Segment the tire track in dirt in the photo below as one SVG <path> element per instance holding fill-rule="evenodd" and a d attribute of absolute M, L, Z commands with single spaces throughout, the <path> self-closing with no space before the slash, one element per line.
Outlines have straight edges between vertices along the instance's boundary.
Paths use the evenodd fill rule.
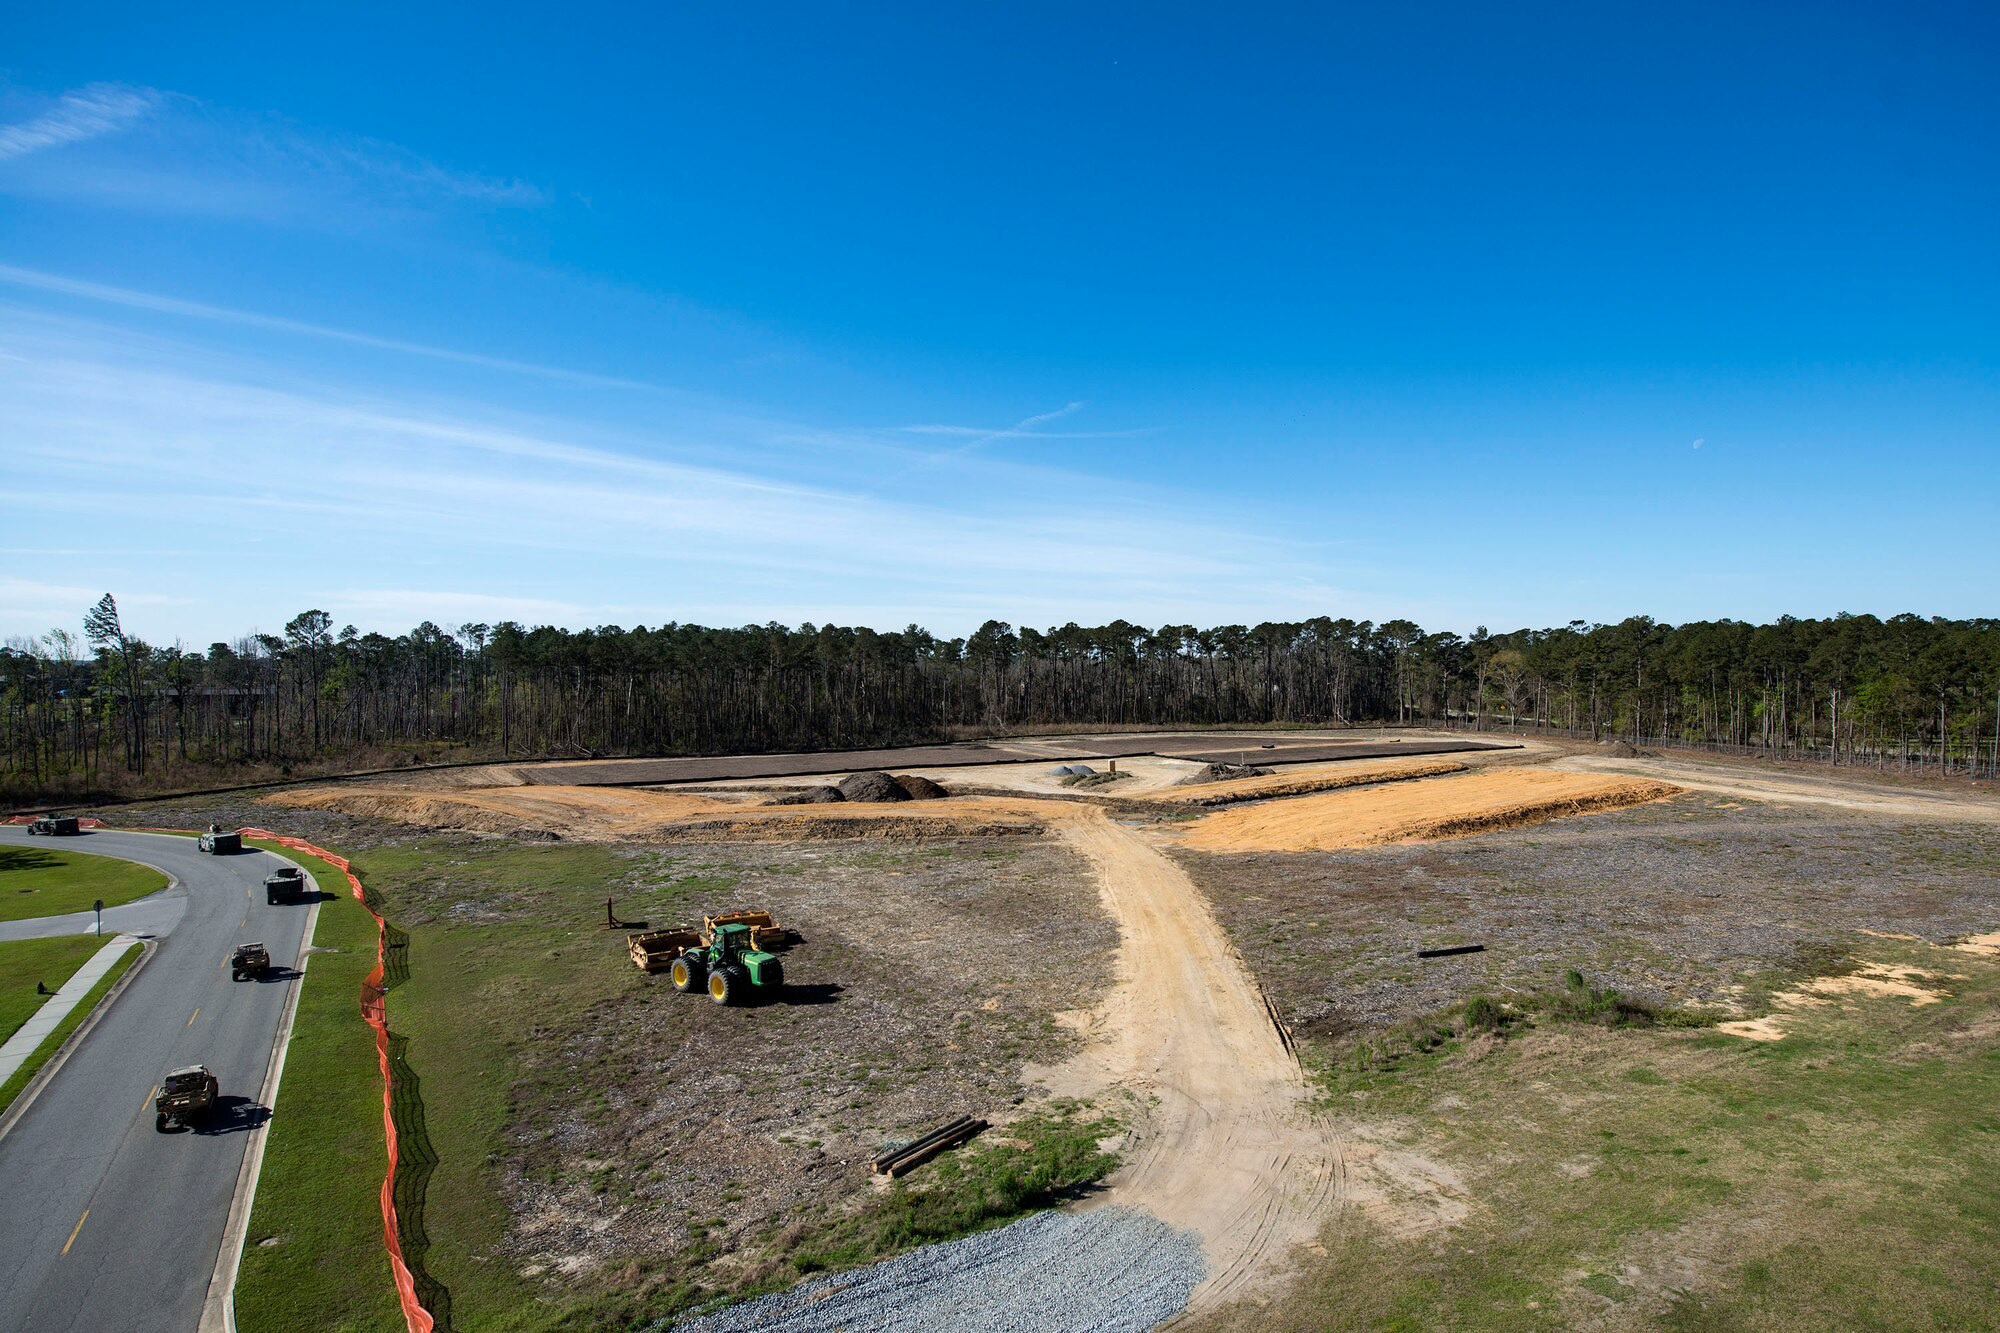
<path fill-rule="evenodd" d="M 1214 1308 L 1242 1295 L 1287 1258 L 1293 1245 L 1311 1240 L 1336 1203 L 1341 1175 L 1339 1145 L 1330 1123 L 1311 1113 L 1305 1074 L 1272 1020 L 1264 997 L 1191 879 L 1154 846 L 1095 807 L 1065 804 L 1041 812 L 1057 833 L 1095 868 L 1106 907 L 1120 925 L 1122 936 L 1112 993 L 1082 1023 L 1087 1047 L 1062 1066 L 1029 1071 L 1058 1095 L 1097 1096 L 1116 1089 L 1132 1094 L 1138 1110 L 1128 1162 L 1111 1177 L 1108 1201 L 1143 1207 L 1168 1224 L 1201 1235 L 1210 1268 L 1189 1309 Z"/>

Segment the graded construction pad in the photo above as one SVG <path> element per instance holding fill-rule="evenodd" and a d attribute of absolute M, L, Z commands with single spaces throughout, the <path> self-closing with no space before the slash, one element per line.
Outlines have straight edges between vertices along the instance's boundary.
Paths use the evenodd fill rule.
<path fill-rule="evenodd" d="M 1465 835 L 1648 802 L 1678 793 L 1679 787 L 1647 780 L 1519 768 L 1502 769 L 1324 793 L 1219 812 L 1200 819 L 1182 842 L 1186 848 L 1210 852 L 1315 851 Z"/>
<path fill-rule="evenodd" d="M 1301 795 L 1324 791 L 1465 772 L 1466 765 L 1452 761 L 1417 759 L 1382 762 L 1352 762 L 1291 770 L 1281 773 L 1185 783 L 1140 797 L 1147 800 L 1206 806 L 1215 806 Z"/>
<path fill-rule="evenodd" d="M 1047 1333 L 1058 1330 L 1090 1330 L 1094 1333 L 1142 1333 L 1186 1309 L 1191 1291 L 1206 1276 L 1201 1244 L 1192 1234 L 1174 1230 L 1142 1210 L 1113 1206 L 1082 1213 L 1042 1212 L 995 1230 L 921 1248 L 864 1269 L 820 1276 L 792 1288 L 673 1325 L 672 1333 L 928 1333 L 946 1328 L 963 1333 Z"/>

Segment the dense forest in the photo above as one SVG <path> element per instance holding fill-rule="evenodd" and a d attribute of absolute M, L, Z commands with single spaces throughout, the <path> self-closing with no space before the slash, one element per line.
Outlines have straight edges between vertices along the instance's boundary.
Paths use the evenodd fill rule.
<path fill-rule="evenodd" d="M 1037 728 L 1142 725 L 1393 723 L 1558 731 L 1579 737 L 1711 746 L 1987 776 L 2000 761 L 2000 622 L 1895 616 L 1664 625 L 1647 618 L 1502 633 L 1428 633 L 1409 621 L 1315 620 L 1202 629 L 1189 625 L 1026 628 L 991 621 L 967 638 L 830 626 L 528 628 L 517 624 L 422 625 L 396 638 L 337 627 L 323 610 L 298 614 L 280 635 L 259 634 L 199 650 L 151 645 L 126 633 L 111 595 L 86 612 L 81 634 L 61 629 L 0 648 L 0 793 L 12 801 L 113 794 L 454 759 L 722 753 L 860 747 Z"/>

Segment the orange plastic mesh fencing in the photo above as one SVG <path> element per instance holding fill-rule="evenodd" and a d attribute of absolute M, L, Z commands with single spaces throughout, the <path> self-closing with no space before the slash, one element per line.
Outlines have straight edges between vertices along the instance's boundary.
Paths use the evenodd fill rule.
<path fill-rule="evenodd" d="M 383 1118 L 388 1164 L 380 1192 L 380 1204 L 384 1225 L 384 1238 L 403 1315 L 410 1333 L 433 1333 L 434 1319 L 416 1294 L 416 1285 L 402 1253 L 398 1220 L 393 1194 L 398 1160 L 398 1135 L 391 1108 L 390 1041 L 383 990 L 385 921 L 369 904 L 361 881 L 355 876 L 348 861 L 302 839 L 279 835 L 263 829 L 245 828 L 239 831 L 245 836 L 264 839 L 311 855 L 343 871 L 354 897 L 375 920 L 378 930 L 377 962 L 363 982 L 361 1013 L 373 1030 L 383 1086 Z"/>

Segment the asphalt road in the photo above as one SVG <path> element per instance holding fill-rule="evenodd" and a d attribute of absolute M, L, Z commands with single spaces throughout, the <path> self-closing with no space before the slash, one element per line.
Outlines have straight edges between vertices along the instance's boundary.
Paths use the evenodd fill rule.
<path fill-rule="evenodd" d="M 298 960 L 309 903 L 266 905 L 261 885 L 280 860 L 262 851 L 213 858 L 199 853 L 193 839 L 98 830 L 55 841 L 66 849 L 115 855 L 161 868 L 176 877 L 186 905 L 139 973 L 0 1143 L 0 1330 L 75 1333 L 163 1331 L 195 1333 L 251 1129 L 269 1114 L 257 1103 Z M 206 1063 L 219 1079 L 223 1107 L 211 1122 L 192 1132 L 156 1133 L 151 1098 L 168 1069 Z M 271 952 L 275 980 L 232 983 L 226 961 L 234 944 L 261 939 Z M 28 844 L 24 828 L 0 826 L 0 842 Z"/>

